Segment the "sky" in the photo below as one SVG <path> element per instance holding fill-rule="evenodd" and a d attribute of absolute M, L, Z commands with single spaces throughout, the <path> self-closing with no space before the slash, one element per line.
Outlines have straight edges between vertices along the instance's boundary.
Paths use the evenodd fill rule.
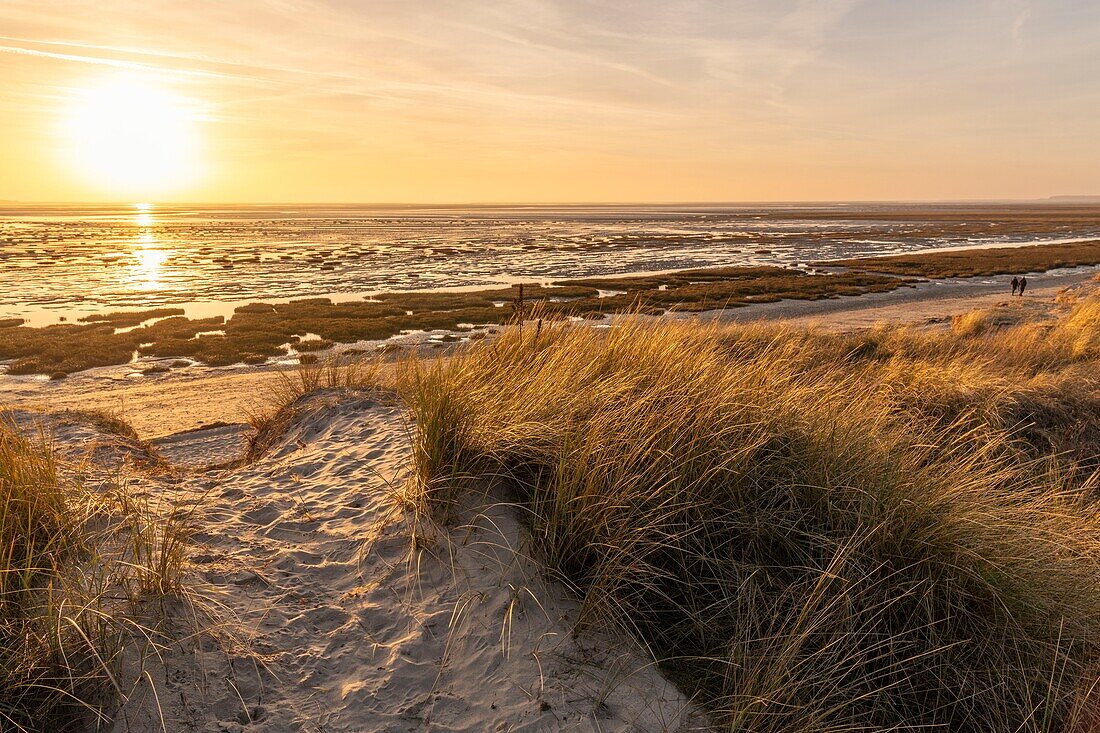
<path fill-rule="evenodd" d="M 364 203 L 765 201 L 1036 198 L 1062 194 L 1100 194 L 1100 2 L 1091 0 L 333 0 L 1 0 L 0 5 L 0 201 L 360 202 Z"/>

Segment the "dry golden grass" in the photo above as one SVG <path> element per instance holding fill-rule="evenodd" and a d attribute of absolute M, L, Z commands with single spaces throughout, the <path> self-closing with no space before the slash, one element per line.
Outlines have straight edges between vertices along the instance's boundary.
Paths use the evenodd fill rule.
<path fill-rule="evenodd" d="M 126 676 L 120 674 L 120 659 L 125 647 L 147 648 L 155 633 L 149 626 L 149 600 L 183 595 L 183 544 L 188 534 L 187 517 L 174 512 L 166 514 L 130 496 L 122 484 L 106 494 L 95 493 L 59 478 L 58 466 L 45 438 L 31 440 L 0 424 L 0 729 L 15 731 L 51 731 L 84 730 L 107 721 L 112 710 L 128 692 Z"/>
<path fill-rule="evenodd" d="M 621 320 L 607 331 L 565 324 L 510 330 L 441 361 L 412 360 L 401 365 L 399 389 L 415 418 L 415 489 L 426 512 L 445 522 L 470 487 L 503 481 L 523 508 L 536 553 L 583 598 L 582 622 L 614 626 L 647 644 L 667 672 L 711 709 L 718 726 L 732 731 L 905 730 L 1081 732 L 1097 729 L 1100 628 L 1100 512 L 1095 496 L 1100 445 L 1100 383 L 1095 325 L 1100 298 L 1080 300 L 1058 321 L 999 325 L 989 314 L 962 319 L 952 332 L 932 333 L 885 327 L 861 334 L 827 335 L 770 326 L 727 327 Z"/>
<path fill-rule="evenodd" d="M 965 337 L 981 336 L 997 325 L 994 319 L 994 313 L 992 309 L 976 310 L 952 317 L 952 329 L 955 334 Z"/>

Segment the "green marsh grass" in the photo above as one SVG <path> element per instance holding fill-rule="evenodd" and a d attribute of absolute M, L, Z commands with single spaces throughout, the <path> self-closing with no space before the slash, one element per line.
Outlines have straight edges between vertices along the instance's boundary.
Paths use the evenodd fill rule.
<path fill-rule="evenodd" d="M 1082 242 L 948 251 L 849 259 L 818 263 L 822 265 L 844 266 L 867 271 L 931 278 L 967 277 L 1038 272 L 1067 267 L 1100 265 L 1100 240 Z"/>
<path fill-rule="evenodd" d="M 327 298 L 296 299 L 285 303 L 253 303 L 237 307 L 231 318 L 188 319 L 176 308 L 86 316 L 81 322 L 34 328 L 14 323 L 0 330 L 0 359 L 11 361 L 6 372 L 13 375 L 46 374 L 61 377 L 85 369 L 130 363 L 135 354 L 165 358 L 188 357 L 214 367 L 240 363 L 258 364 L 286 352 L 288 343 L 298 351 L 325 350 L 335 343 L 386 339 L 401 333 L 418 330 L 459 330 L 474 325 L 505 324 L 515 319 L 513 309 L 521 288 L 515 287 L 459 292 L 398 292 L 381 294 L 370 300 L 334 302 Z M 901 278 L 863 273 L 816 275 L 775 267 L 729 268 L 685 271 L 668 275 L 558 283 L 549 287 L 530 282 L 522 287 L 525 302 L 540 304 L 543 317 L 561 319 L 571 316 L 599 318 L 606 314 L 643 309 L 654 315 L 670 310 L 699 311 L 788 298 L 814 299 L 892 290 L 907 283 Z M 627 292 L 600 299 L 597 286 L 624 288 Z M 317 334 L 321 340 L 301 340 L 305 334 Z M 152 317 L 162 319 L 141 326 Z"/>

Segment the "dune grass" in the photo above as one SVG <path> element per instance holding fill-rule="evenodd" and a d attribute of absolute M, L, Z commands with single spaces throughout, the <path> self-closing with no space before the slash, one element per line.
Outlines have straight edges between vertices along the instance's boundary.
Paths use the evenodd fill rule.
<path fill-rule="evenodd" d="M 244 459 L 245 463 L 254 461 L 265 453 L 296 415 L 295 402 L 301 397 L 322 390 L 382 390 L 382 364 L 376 361 L 331 356 L 300 365 L 296 368 L 276 371 L 266 383 L 264 393 L 259 396 L 248 417 L 253 431 Z"/>
<path fill-rule="evenodd" d="M 999 324 L 986 316 L 942 334 L 886 327 L 860 334 L 828 335 L 769 326 L 730 327 L 621 320 L 605 331 L 566 324 L 507 330 L 497 339 L 470 346 L 449 359 L 403 363 L 398 387 L 416 420 L 414 491 L 425 511 L 447 522 L 472 491 L 503 483 L 522 507 L 535 553 L 583 599 L 582 623 L 615 627 L 646 643 L 667 673 L 711 710 L 717 726 L 730 731 L 921 730 L 1085 733 L 1100 725 L 1100 516 L 1096 494 L 1100 431 L 1097 329 L 1100 299 L 1084 299 L 1052 323 Z"/>
<path fill-rule="evenodd" d="M 45 439 L 27 439 L 5 424 L 0 424 L 0 729 L 7 731 L 52 731 L 87 730 L 106 723 L 134 681 L 121 674 L 120 659 L 124 653 L 149 648 L 156 631 L 150 626 L 149 604 L 153 599 L 183 595 L 183 547 L 188 531 L 185 518 L 173 513 L 167 516 L 128 494 L 122 484 L 107 494 L 93 493 L 62 478 L 58 463 Z"/>

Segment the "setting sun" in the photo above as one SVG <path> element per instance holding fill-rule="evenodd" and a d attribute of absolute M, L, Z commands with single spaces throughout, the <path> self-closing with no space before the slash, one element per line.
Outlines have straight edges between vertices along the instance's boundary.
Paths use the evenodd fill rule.
<path fill-rule="evenodd" d="M 74 93 L 65 112 L 64 125 L 66 160 L 75 172 L 103 188 L 122 194 L 161 193 L 177 189 L 195 177 L 197 166 L 198 145 L 193 102 L 157 84 L 155 80 L 133 75 L 120 75 L 78 90 Z"/>

